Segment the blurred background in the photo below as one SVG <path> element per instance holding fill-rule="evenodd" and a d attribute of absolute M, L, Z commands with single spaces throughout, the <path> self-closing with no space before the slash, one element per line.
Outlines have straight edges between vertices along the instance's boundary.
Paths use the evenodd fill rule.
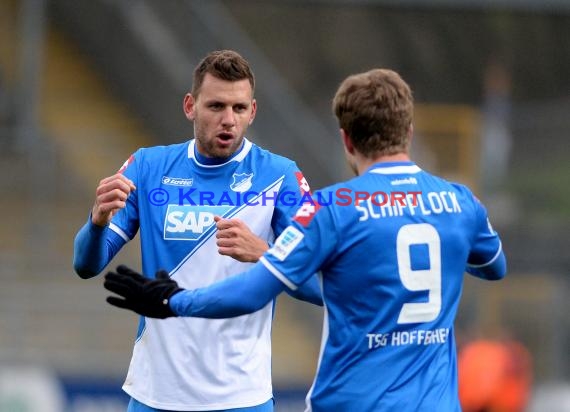
<path fill-rule="evenodd" d="M 570 411 L 570 148 L 570 1 L 566 0 L 274 0 L 167 0 L 0 0 L 0 205 L 3 221 L 0 227 L 0 412 L 107 412 L 124 411 L 126 398 L 119 390 L 127 370 L 137 326 L 137 316 L 107 306 L 101 278 L 82 280 L 71 270 L 73 236 L 88 217 L 98 180 L 115 172 L 137 147 L 186 141 L 193 131 L 182 112 L 182 97 L 190 89 L 193 66 L 211 49 L 234 48 L 251 62 L 257 79 L 258 115 L 248 138 L 269 149 L 296 160 L 314 190 L 350 176 L 344 162 L 336 123 L 329 106 L 338 85 L 347 75 L 377 67 L 394 68 L 412 86 L 417 104 L 413 156 L 422 168 L 469 185 L 487 206 L 495 228 L 501 233 L 509 262 L 509 276 L 501 283 L 486 283 L 467 277 L 455 331 L 460 351 L 472 341 L 514 342 L 524 350 L 513 358 L 528 379 L 522 390 L 526 412 Z M 280 296 L 273 334 L 274 350 L 273 371 L 278 411 L 299 411 L 312 380 L 320 342 L 322 311 Z M 140 268 L 138 241 L 133 241 L 116 260 Z"/>

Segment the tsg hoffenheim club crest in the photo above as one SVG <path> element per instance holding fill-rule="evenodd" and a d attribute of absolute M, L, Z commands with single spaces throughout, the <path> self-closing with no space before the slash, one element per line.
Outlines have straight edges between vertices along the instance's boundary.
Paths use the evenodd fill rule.
<path fill-rule="evenodd" d="M 233 181 L 230 185 L 230 189 L 236 192 L 244 192 L 250 189 L 252 185 L 252 179 L 254 175 L 253 173 L 248 174 L 244 173 L 239 174 L 234 172 L 233 176 Z"/>

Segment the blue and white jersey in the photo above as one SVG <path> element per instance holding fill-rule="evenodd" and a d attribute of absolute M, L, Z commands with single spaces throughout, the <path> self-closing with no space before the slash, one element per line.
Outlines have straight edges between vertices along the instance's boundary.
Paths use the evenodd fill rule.
<path fill-rule="evenodd" d="M 377 163 L 364 174 L 349 181 L 326 188 L 312 196 L 321 205 L 308 203 L 298 211 L 293 224 L 283 232 L 260 262 L 292 290 L 316 272 L 321 271 L 325 315 L 322 346 L 315 380 L 307 398 L 308 411 L 322 412 L 365 411 L 461 411 L 457 394 L 456 353 L 453 325 L 462 290 L 464 272 L 470 264 L 474 269 L 492 264 L 502 253 L 499 237 L 489 224 L 486 210 L 466 187 L 448 182 L 423 171 L 411 162 Z"/>
<path fill-rule="evenodd" d="M 308 187 L 295 162 L 262 149 L 245 139 L 242 148 L 224 164 L 207 164 L 196 154 L 194 141 L 173 145 L 139 149 L 125 164 L 121 170 L 137 187 L 130 195 L 126 206 L 113 217 L 110 229 L 128 242 L 139 230 L 144 274 L 153 274 L 159 269 L 166 269 L 181 287 L 189 289 L 199 288 L 246 270 L 251 264 L 239 262 L 230 257 L 219 255 L 215 235 L 214 215 L 243 220 L 253 233 L 269 242 L 287 226 L 298 205 L 295 201 L 279 202 L 278 195 L 299 196 Z M 171 410 L 210 410 L 246 407 L 262 404 L 272 397 L 271 372 L 271 328 L 273 305 L 269 304 L 254 314 L 228 319 L 171 318 L 164 320 L 142 318 L 127 377 L 123 389 L 138 401 L 155 408 Z"/>

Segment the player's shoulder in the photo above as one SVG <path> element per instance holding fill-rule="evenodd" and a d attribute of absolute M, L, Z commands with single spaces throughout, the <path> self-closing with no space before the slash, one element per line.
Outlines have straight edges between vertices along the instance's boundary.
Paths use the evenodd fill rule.
<path fill-rule="evenodd" d="M 477 213 L 484 207 L 482 203 L 474 194 L 471 188 L 466 184 L 423 170 L 420 174 L 417 175 L 419 186 L 421 192 L 427 192 L 444 193 L 445 196 L 453 196 L 453 199 L 458 202 L 464 212 Z"/>
<path fill-rule="evenodd" d="M 177 157 L 181 154 L 187 155 L 188 149 L 188 141 L 184 142 L 167 145 L 160 145 L 144 147 L 137 149 L 133 155 L 135 159 L 140 162 L 146 162 L 151 163 L 157 160 L 164 161 L 165 158 L 173 157 Z"/>
<path fill-rule="evenodd" d="M 448 180 L 442 177 L 431 175 L 440 181 L 442 186 L 445 186 L 449 189 L 443 189 L 445 190 L 454 192 L 457 199 L 462 204 L 464 208 L 469 205 L 468 209 L 470 209 L 473 211 L 479 210 L 484 207 L 484 206 L 477 196 L 476 196 L 471 188 L 467 185 L 456 181 Z"/>
<path fill-rule="evenodd" d="M 426 180 L 431 180 L 433 185 L 434 184 L 445 187 L 458 193 L 459 194 L 465 195 L 468 197 L 473 197 L 473 193 L 471 189 L 466 184 L 458 182 L 459 181 L 450 180 L 442 176 L 436 175 L 426 171 L 422 170 L 420 177 Z"/>
<path fill-rule="evenodd" d="M 451 181 L 447 182 L 452 186 L 455 191 L 470 199 L 477 200 L 472 190 L 465 184 L 457 182 Z"/>
<path fill-rule="evenodd" d="M 147 157 L 151 157 L 162 156 L 168 153 L 179 153 L 182 151 L 187 153 L 188 149 L 188 141 L 184 142 L 166 145 L 159 145 L 139 148 L 136 153 L 139 153 Z"/>
<path fill-rule="evenodd" d="M 438 177 L 444 184 L 451 188 L 451 190 L 455 192 L 459 197 L 463 198 L 468 201 L 480 203 L 476 196 L 474 194 L 470 187 L 463 183 L 455 181 L 445 179 L 442 177 Z"/>
<path fill-rule="evenodd" d="M 254 157 L 256 161 L 262 164 L 271 164 L 271 168 L 277 168 L 285 170 L 291 168 L 298 168 L 295 161 L 289 158 L 282 155 L 277 154 L 254 143 L 252 144 L 250 155 Z"/>

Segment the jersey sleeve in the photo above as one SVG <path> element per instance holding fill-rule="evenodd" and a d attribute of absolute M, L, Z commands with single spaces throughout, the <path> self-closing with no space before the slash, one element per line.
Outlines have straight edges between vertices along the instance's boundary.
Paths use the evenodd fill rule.
<path fill-rule="evenodd" d="M 176 294 L 169 299 L 169 305 L 177 316 L 209 318 L 215 319 L 233 317 L 251 313 L 261 309 L 270 302 L 280 293 L 286 289 L 284 284 L 272 275 L 259 261 L 247 271 L 230 277 L 206 287 L 192 290 L 184 290 Z"/>
<path fill-rule="evenodd" d="M 275 212 L 272 222 L 272 226 L 274 233 L 278 236 L 286 228 L 291 224 L 291 220 L 302 200 L 311 196 L 310 187 L 306 179 L 295 163 L 292 163 L 285 175 L 283 184 L 279 193 L 278 199 L 276 203 Z M 297 299 L 322 306 L 322 301 L 320 285 L 316 275 L 310 279 L 298 288 L 294 290 L 287 288 L 286 291 L 289 295 Z"/>
<path fill-rule="evenodd" d="M 333 216 L 331 208 L 321 206 L 316 202 L 305 202 L 297 211 L 290 225 L 279 236 L 272 247 L 259 259 L 267 269 L 290 289 L 295 290 L 321 269 L 337 248 L 339 235 Z"/>
<path fill-rule="evenodd" d="M 126 242 L 118 235 L 107 227 L 101 227 L 92 223 L 90 215 L 88 220 L 76 235 L 74 242 L 74 247 L 73 266 L 75 271 L 80 277 L 85 279 L 93 277 L 101 272 L 118 252 Z"/>
<path fill-rule="evenodd" d="M 477 199 L 474 199 L 475 209 L 475 224 L 476 230 L 474 239 L 467 263 L 467 272 L 475 276 L 491 280 L 500 279 L 505 276 L 506 268 L 506 259 L 503 252 L 500 238 L 497 232 L 493 228 L 490 223 L 486 209 Z"/>
<path fill-rule="evenodd" d="M 139 228 L 139 188 L 142 188 L 144 182 L 140 175 L 140 165 L 143 161 L 143 151 L 140 149 L 130 156 L 128 160 L 124 163 L 119 172 L 132 181 L 137 189 L 130 193 L 126 203 L 126 207 L 118 211 L 108 227 L 127 242 L 134 238 Z"/>
<path fill-rule="evenodd" d="M 126 207 L 118 211 L 108 226 L 102 227 L 93 224 L 90 215 L 88 220 L 78 232 L 74 240 L 73 268 L 81 278 L 89 278 L 99 274 L 125 244 L 135 236 L 138 229 L 138 209 L 137 192 L 136 190 L 128 196 Z M 127 159 L 118 171 L 133 181 L 137 189 L 139 182 L 137 168 L 138 151 Z"/>
<path fill-rule="evenodd" d="M 313 277 L 315 273 L 330 256 L 336 248 L 338 239 L 330 211 L 307 203 L 299 209 L 292 222 L 280 235 L 271 249 L 265 253 L 255 265 L 248 270 L 206 287 L 192 290 L 184 290 L 176 294 L 169 300 L 169 304 L 176 315 L 209 318 L 222 318 L 238 316 L 256 311 L 262 308 L 283 291 L 288 289 L 295 290 Z"/>
<path fill-rule="evenodd" d="M 304 195 L 310 195 L 310 187 L 302 173 L 294 162 L 286 171 L 283 183 L 279 191 L 278 199 L 275 206 L 275 212 L 272 221 L 272 229 L 277 236 L 289 225 L 292 217 L 298 208 Z"/>

